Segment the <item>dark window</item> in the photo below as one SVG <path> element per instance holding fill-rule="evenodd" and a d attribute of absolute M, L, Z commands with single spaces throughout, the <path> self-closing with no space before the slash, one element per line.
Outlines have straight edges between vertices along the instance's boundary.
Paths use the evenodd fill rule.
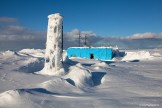
<path fill-rule="evenodd" d="M 90 59 L 94 59 L 94 54 L 90 54 Z"/>

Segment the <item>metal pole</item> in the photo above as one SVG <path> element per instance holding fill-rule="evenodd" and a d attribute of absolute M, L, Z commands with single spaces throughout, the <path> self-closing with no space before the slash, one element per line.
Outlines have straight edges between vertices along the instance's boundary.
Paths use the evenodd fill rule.
<path fill-rule="evenodd" d="M 80 37 L 81 39 L 80 30 L 79 32 L 79 48 L 80 46 Z"/>
<path fill-rule="evenodd" d="M 62 23 L 62 64 L 63 62 L 63 21 Z"/>
<path fill-rule="evenodd" d="M 85 44 L 84 42 L 85 46 L 87 46 L 86 39 L 87 41 L 86 33 L 85 36 Z"/>

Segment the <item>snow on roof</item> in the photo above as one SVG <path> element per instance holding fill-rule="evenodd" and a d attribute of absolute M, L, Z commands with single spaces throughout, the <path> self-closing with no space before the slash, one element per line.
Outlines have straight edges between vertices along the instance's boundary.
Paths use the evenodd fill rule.
<path fill-rule="evenodd" d="M 81 48 L 79 49 L 86 48 L 113 48 L 111 47 L 68 47 L 71 48 Z"/>
<path fill-rule="evenodd" d="M 63 16 L 59 13 L 54 14 L 48 15 L 48 18 L 53 18 L 60 17 L 61 15 L 61 17 Z"/>

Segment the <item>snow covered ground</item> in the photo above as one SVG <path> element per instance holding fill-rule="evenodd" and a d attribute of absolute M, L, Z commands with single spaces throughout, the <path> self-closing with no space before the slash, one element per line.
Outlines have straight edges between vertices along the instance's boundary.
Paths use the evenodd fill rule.
<path fill-rule="evenodd" d="M 135 50 L 127 51 L 125 57 L 117 57 L 110 61 L 103 62 L 94 60 L 79 59 L 73 58 L 70 60 L 68 60 L 64 63 L 67 73 L 65 76 L 52 76 L 36 74 L 36 72 L 42 70 L 44 63 L 44 50 L 24 49 L 18 52 L 8 51 L 0 52 L 0 108 L 77 108 L 142 108 L 162 108 L 162 49 L 142 50 Z"/>

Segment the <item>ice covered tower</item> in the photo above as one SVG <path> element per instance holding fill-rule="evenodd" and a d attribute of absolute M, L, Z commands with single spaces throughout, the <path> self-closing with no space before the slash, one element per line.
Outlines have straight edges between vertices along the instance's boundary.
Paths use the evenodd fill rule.
<path fill-rule="evenodd" d="M 48 16 L 48 20 L 47 37 L 46 45 L 45 60 L 45 68 L 44 66 L 45 71 L 50 72 L 54 74 L 60 74 L 60 69 L 64 68 L 63 67 L 62 58 L 62 47 L 63 33 L 62 35 L 63 27 L 63 17 L 58 13 L 54 14 L 52 14 Z"/>

